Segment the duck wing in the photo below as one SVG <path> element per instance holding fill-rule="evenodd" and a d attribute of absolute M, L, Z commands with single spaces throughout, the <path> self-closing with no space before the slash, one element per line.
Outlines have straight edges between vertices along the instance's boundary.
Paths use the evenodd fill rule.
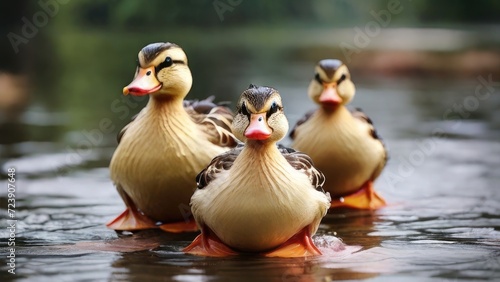
<path fill-rule="evenodd" d="M 389 158 L 387 148 L 380 135 L 377 131 L 375 127 L 371 118 L 367 114 L 363 112 L 361 108 L 357 108 L 353 109 L 349 109 L 353 117 L 359 121 L 365 126 L 368 134 L 374 139 L 380 142 L 384 149 L 384 156 L 379 165 L 377 171 L 374 172 L 373 180 L 380 174 L 382 170 L 385 166 Z"/>
<path fill-rule="evenodd" d="M 204 169 L 196 176 L 197 188 L 202 189 L 206 187 L 211 181 L 215 179 L 224 171 L 229 170 L 232 166 L 234 162 L 243 149 L 245 144 L 239 142 L 238 145 L 234 148 L 213 158 L 209 165 Z"/>
<path fill-rule="evenodd" d="M 233 113 L 229 107 L 227 102 L 213 103 L 214 97 L 213 95 L 203 100 L 184 100 L 184 108 L 194 122 L 201 126 L 202 130 L 206 133 L 209 141 L 216 145 L 223 147 L 235 147 L 239 141 L 237 139 L 232 133 L 231 126 L 233 118 Z"/>
<path fill-rule="evenodd" d="M 280 144 L 278 145 L 278 149 L 288 162 L 293 168 L 306 174 L 311 182 L 311 186 L 318 191 L 327 194 L 329 198 L 329 194 L 323 190 L 323 186 L 325 182 L 325 177 L 322 172 L 321 172 L 314 167 L 312 159 L 306 154 L 284 146 Z"/>
<path fill-rule="evenodd" d="M 291 131 L 289 135 L 289 137 L 293 140 L 295 137 L 295 130 L 301 125 L 308 121 L 311 116 L 317 111 L 317 109 L 313 109 L 308 112 L 299 120 L 297 122 Z"/>

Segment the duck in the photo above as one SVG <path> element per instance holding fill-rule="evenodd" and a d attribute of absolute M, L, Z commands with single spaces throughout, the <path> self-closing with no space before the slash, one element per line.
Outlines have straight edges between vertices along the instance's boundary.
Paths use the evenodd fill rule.
<path fill-rule="evenodd" d="M 214 158 L 208 166 L 197 175 L 197 189 L 191 199 L 191 210 L 201 232 L 183 251 L 194 255 L 220 257 L 242 254 L 254 254 L 270 257 L 303 257 L 321 255 L 321 251 L 315 246 L 312 237 L 316 232 L 321 220 L 326 214 L 330 205 L 330 196 L 322 188 L 324 177 L 322 173 L 314 167 L 310 158 L 305 154 L 277 144 L 287 134 L 289 127 L 283 108 L 281 97 L 278 91 L 271 87 L 251 85 L 241 95 L 232 125 L 233 133 L 242 143 L 235 148 Z"/>
<path fill-rule="evenodd" d="M 296 123 L 289 135 L 292 140 L 291 147 L 308 154 L 314 162 L 317 168 L 323 172 L 326 178 L 324 189 L 330 193 L 332 198 L 331 208 L 348 208 L 366 210 L 373 210 L 381 208 L 387 205 L 382 196 L 376 192 L 373 183 L 381 173 L 387 162 L 388 156 L 385 145 L 377 132 L 371 119 L 359 108 L 350 110 L 345 106 L 352 101 L 355 94 L 355 86 L 351 79 L 350 73 L 346 65 L 341 61 L 336 59 L 323 59 L 315 66 L 315 75 L 308 86 L 308 95 L 319 107 L 310 111 Z"/>
<path fill-rule="evenodd" d="M 137 67 L 133 81 L 122 89 L 124 95 L 144 96 L 149 95 L 147 104 L 121 131 L 118 136 L 118 144 L 110 163 L 110 176 L 126 207 L 125 211 L 109 222 L 106 227 L 119 231 L 130 231 L 157 228 L 170 232 L 191 232 L 197 229 L 189 207 L 189 201 L 196 188 L 195 176 L 216 156 L 236 146 L 238 142 L 230 130 L 233 117 L 232 110 L 222 103 L 215 104 L 212 97 L 199 101 L 184 100 L 192 85 L 192 77 L 185 52 L 178 44 L 167 42 L 159 42 L 147 45 L 138 54 Z"/>

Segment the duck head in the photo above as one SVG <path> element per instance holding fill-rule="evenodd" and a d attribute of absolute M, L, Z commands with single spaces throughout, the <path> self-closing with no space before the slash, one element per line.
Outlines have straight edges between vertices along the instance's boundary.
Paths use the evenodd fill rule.
<path fill-rule="evenodd" d="M 346 65 L 339 60 L 333 59 L 326 59 L 320 61 L 315 68 L 315 76 L 309 85 L 308 94 L 312 100 L 326 109 L 332 109 L 338 106 L 348 104 L 354 96 L 355 92 L 355 86 L 351 80 L 349 71 Z"/>
<path fill-rule="evenodd" d="M 256 86 L 251 84 L 248 89 L 242 93 L 237 105 L 237 113 L 233 120 L 233 132 L 238 139 L 243 140 L 253 140 L 263 142 L 277 142 L 283 138 L 288 130 L 289 125 L 283 110 L 281 97 L 277 90 L 270 87 Z"/>
<path fill-rule="evenodd" d="M 187 57 L 183 50 L 175 43 L 153 43 L 146 46 L 138 53 L 138 63 L 134 79 L 130 84 L 123 88 L 123 95 L 130 95 L 141 96 L 151 94 L 157 97 L 178 97 L 182 99 L 187 95 L 192 85 L 192 77 L 188 65 Z"/>

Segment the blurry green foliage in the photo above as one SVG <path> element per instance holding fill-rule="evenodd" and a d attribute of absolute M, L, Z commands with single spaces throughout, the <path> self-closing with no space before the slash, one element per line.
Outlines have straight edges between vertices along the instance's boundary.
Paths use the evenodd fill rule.
<path fill-rule="evenodd" d="M 414 0 L 412 4 L 415 5 L 418 12 L 418 18 L 421 22 L 438 23 L 463 23 L 472 24 L 476 23 L 483 24 L 492 24 L 500 22 L 500 1 L 492 0 L 485 0 L 467 1 L 461 0 L 457 1 L 451 0 L 442 0 L 438 1 L 424 0 Z"/>
<path fill-rule="evenodd" d="M 427 0 L 376 0 L 372 1 L 358 0 L 313 0 L 309 1 L 297 0 L 194 0 L 173 1 L 151 0 L 147 1 L 125 0 L 79 0 L 73 1 L 66 5 L 73 7 L 75 17 L 71 19 L 75 25 L 89 25 L 98 27 L 121 28 L 131 29 L 144 27 L 195 26 L 211 27 L 218 26 L 236 26 L 250 24 L 278 25 L 283 24 L 319 24 L 341 26 L 348 26 L 371 18 L 369 11 L 379 11 L 386 8 L 390 1 L 397 1 L 404 7 L 406 12 L 400 15 L 399 22 L 406 25 L 490 24 L 499 22 L 500 1 L 492 0 L 479 0 L 475 1 L 459 0 L 443 0 L 439 1 Z"/>

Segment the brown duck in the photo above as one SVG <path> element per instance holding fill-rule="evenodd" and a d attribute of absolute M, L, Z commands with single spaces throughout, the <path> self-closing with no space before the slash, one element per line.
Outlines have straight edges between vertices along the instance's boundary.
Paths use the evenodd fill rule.
<path fill-rule="evenodd" d="M 325 174 L 326 180 L 324 187 L 332 196 L 332 207 L 348 207 L 360 209 L 376 209 L 386 205 L 385 201 L 378 193 L 374 191 L 373 182 L 379 176 L 387 161 L 387 152 L 369 117 L 358 109 L 350 111 L 345 106 L 354 98 L 355 88 L 347 66 L 338 60 L 326 59 L 319 62 L 315 69 L 315 78 L 309 83 L 308 96 L 321 107 L 306 114 L 295 126 L 290 135 L 293 140 L 292 147 L 309 155 L 314 162 L 317 168 Z"/>
<path fill-rule="evenodd" d="M 193 231 L 197 229 L 191 216 L 188 204 L 196 186 L 195 177 L 214 157 L 228 150 L 236 145 L 236 140 L 231 132 L 232 112 L 227 107 L 214 104 L 210 99 L 199 101 L 183 101 L 192 86 L 192 78 L 185 53 L 178 45 L 171 43 L 154 43 L 146 46 L 138 53 L 138 64 L 134 80 L 122 90 L 125 95 L 149 95 L 148 104 L 121 132 L 118 138 L 119 144 L 111 160 L 110 169 L 111 177 L 126 206 L 126 210 L 107 225 L 110 229 L 121 230 L 135 230 L 159 227 L 170 232 Z"/>
<path fill-rule="evenodd" d="M 272 257 L 295 257 L 312 256 L 321 254 L 310 237 L 315 234 L 322 219 L 330 205 L 330 196 L 322 190 L 324 175 L 314 168 L 311 159 L 305 154 L 275 144 L 287 134 L 288 123 L 284 113 L 280 95 L 275 89 L 268 87 L 259 87 L 251 85 L 241 96 L 233 123 L 233 133 L 241 140 L 246 140 L 245 144 L 218 156 L 197 177 L 198 187 L 191 200 L 193 214 L 202 232 L 184 251 L 192 254 L 208 256 L 226 256 L 241 253 L 255 253 Z"/>

